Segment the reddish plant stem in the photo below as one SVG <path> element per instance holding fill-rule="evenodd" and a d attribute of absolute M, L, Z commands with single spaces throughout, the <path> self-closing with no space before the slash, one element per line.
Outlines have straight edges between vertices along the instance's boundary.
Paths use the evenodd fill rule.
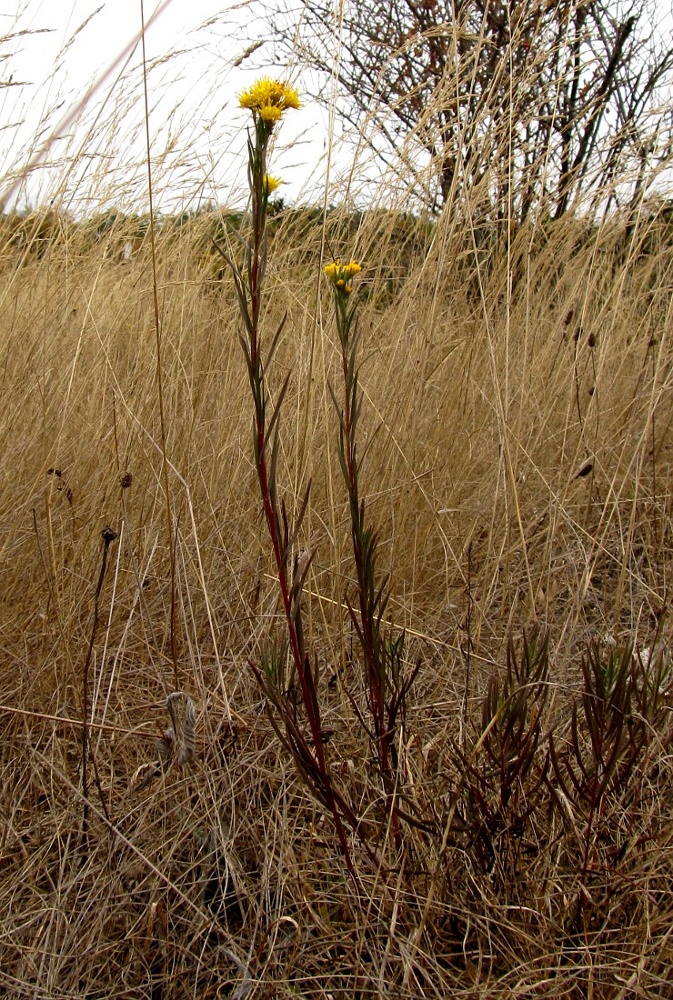
<path fill-rule="evenodd" d="M 267 526 L 272 543 L 292 654 L 308 719 L 323 794 L 332 814 L 340 846 L 349 871 L 359 894 L 361 889 L 351 856 L 342 817 L 342 812 L 354 829 L 358 822 L 340 797 L 335 794 L 326 762 L 322 741 L 319 708 L 313 686 L 309 685 L 307 674 L 310 667 L 304 655 L 292 609 L 291 588 L 288 579 L 286 542 L 282 539 L 280 522 L 269 479 L 266 432 L 266 395 L 259 340 L 259 319 L 261 312 L 263 275 L 266 252 L 265 239 L 266 213 L 265 209 L 266 143 L 263 123 L 256 122 L 256 145 L 250 154 L 259 158 L 250 164 L 253 228 L 253 241 L 248 258 L 248 285 L 250 297 L 250 315 L 251 327 L 249 340 L 250 362 L 249 372 L 255 407 L 255 446 L 258 476 Z"/>
<path fill-rule="evenodd" d="M 376 610 L 376 596 L 370 592 L 376 582 L 367 579 L 366 562 L 373 576 L 373 540 L 369 540 L 371 550 L 365 554 L 363 546 L 364 522 L 364 505 L 359 498 L 359 475 L 353 419 L 353 408 L 357 408 L 357 384 L 354 364 L 349 363 L 348 351 L 356 349 L 349 345 L 349 329 L 352 318 L 345 301 L 337 296 L 338 323 L 341 346 L 344 387 L 344 401 L 342 437 L 347 475 L 347 489 L 351 514 L 351 531 L 358 586 L 362 643 L 366 663 L 370 705 L 374 726 L 374 741 L 386 795 L 386 812 L 391 817 L 394 835 L 398 850 L 403 851 L 399 816 L 395 805 L 394 786 L 395 782 L 390 762 L 391 746 L 391 733 L 386 717 L 385 690 L 385 664 L 382 660 L 380 632 L 375 622 Z"/>

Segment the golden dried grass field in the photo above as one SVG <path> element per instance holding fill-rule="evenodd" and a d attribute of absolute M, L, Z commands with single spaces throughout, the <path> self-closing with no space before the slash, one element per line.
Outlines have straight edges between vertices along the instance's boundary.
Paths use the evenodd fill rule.
<path fill-rule="evenodd" d="M 12 997 L 670 997 L 673 836 L 669 651 L 672 548 L 673 233 L 664 215 L 642 215 L 633 231 L 614 220 L 594 229 L 575 219 L 530 224 L 497 239 L 447 217 L 430 226 L 394 213 L 332 214 L 324 227 L 293 209 L 273 219 L 262 325 L 265 342 L 288 316 L 267 378 L 272 399 L 290 375 L 281 416 L 277 490 L 291 520 L 312 483 L 300 541 L 315 553 L 303 595 L 304 632 L 315 663 L 330 772 L 360 820 L 348 839 L 361 895 L 350 877 L 328 812 L 317 803 L 272 726 L 254 671 L 271 639 L 283 636 L 283 618 L 253 457 L 251 400 L 233 282 L 208 240 L 217 220 L 205 215 L 156 233 L 156 270 L 169 502 L 173 535 L 174 597 L 159 414 L 152 255 L 148 237 L 126 254 L 124 220 L 100 238 L 56 216 L 38 246 L 36 219 L 23 220 L 22 241 L 5 225 L 0 252 L 1 615 L 0 620 L 0 991 Z M 337 452 L 338 420 L 327 385 L 338 385 L 339 359 L 331 296 L 320 270 L 329 248 L 359 260 L 361 492 L 379 540 L 379 569 L 390 573 L 389 634 L 405 631 L 404 664 L 420 664 L 397 736 L 401 833 L 394 837 L 365 728 L 366 702 L 357 637 L 344 603 L 355 594 L 348 508 Z M 158 759 L 157 741 L 170 724 L 165 697 L 176 688 L 188 693 L 196 710 L 194 758 L 165 767 L 144 785 L 136 770 Z M 505 732 L 517 682 L 507 688 L 507 645 L 513 639 L 517 664 L 538 655 L 543 631 L 549 632 L 548 673 L 523 679 L 524 707 Z M 516 761 L 506 743 L 529 725 L 540 704 L 530 759 L 503 792 Z M 610 763 L 597 752 L 583 710 L 607 704 L 604 736 Z M 88 720 L 88 807 L 82 797 L 82 712 Z M 582 656 L 590 676 L 595 657 L 608 693 L 587 692 Z M 613 677 L 623 668 L 628 699 L 611 703 Z M 607 779 L 599 794 L 593 782 L 602 766 Z M 614 653 L 635 644 L 646 656 Z"/>

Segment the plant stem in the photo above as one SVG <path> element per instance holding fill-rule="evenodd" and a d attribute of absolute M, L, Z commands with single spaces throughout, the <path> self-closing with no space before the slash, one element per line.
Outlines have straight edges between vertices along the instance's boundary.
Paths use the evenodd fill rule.
<path fill-rule="evenodd" d="M 88 789 L 88 755 L 89 705 L 88 701 L 89 673 L 98 621 L 99 613 L 99 600 L 105 576 L 109 546 L 117 537 L 117 533 L 107 526 L 101 531 L 104 545 L 100 572 L 94 598 L 94 608 L 92 628 L 87 654 L 83 668 L 82 677 L 82 751 L 81 766 L 83 805 L 82 828 L 82 841 L 85 854 L 87 849 L 88 839 L 88 822 L 89 812 Z"/>

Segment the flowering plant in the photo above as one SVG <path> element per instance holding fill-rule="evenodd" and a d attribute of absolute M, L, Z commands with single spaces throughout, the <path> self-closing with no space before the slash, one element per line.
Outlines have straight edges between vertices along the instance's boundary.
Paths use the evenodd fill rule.
<path fill-rule="evenodd" d="M 313 664 L 305 646 L 301 607 L 302 593 L 312 561 L 311 554 L 296 545 L 309 498 L 310 483 L 300 503 L 294 524 L 290 524 L 284 503 L 278 500 L 277 472 L 280 443 L 280 411 L 289 383 L 289 374 L 278 392 L 274 406 L 268 389 L 266 371 L 286 322 L 283 318 L 267 350 L 263 350 L 260 334 L 263 290 L 267 256 L 266 227 L 269 197 L 282 182 L 267 172 L 268 147 L 272 131 L 286 110 L 300 107 L 297 92 L 286 83 L 263 77 L 240 95 L 239 105 L 253 114 L 253 126 L 248 135 L 248 178 L 251 195 L 251 233 L 249 242 L 244 241 L 245 264 L 241 267 L 230 253 L 217 246 L 232 272 L 245 332 L 241 339 L 254 406 L 253 427 L 253 449 L 264 514 L 273 552 L 285 619 L 287 642 L 271 644 L 263 654 L 261 666 L 251 665 L 266 695 L 271 722 L 315 796 L 332 815 L 341 850 L 355 884 L 359 887 L 345 829 L 358 830 L 358 818 L 335 784 L 326 759 L 320 706 L 317 691 L 317 664 Z M 306 724 L 299 718 L 291 690 L 296 679 L 306 715 Z M 288 659 L 292 676 L 288 677 Z"/>

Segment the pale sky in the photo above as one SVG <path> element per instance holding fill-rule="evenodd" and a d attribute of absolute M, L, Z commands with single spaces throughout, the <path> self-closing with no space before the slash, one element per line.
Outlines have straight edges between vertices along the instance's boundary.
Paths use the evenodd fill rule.
<path fill-rule="evenodd" d="M 223 204 L 239 201 L 245 182 L 245 131 L 248 115 L 237 107 L 237 94 L 262 71 L 273 71 L 271 43 L 264 40 L 264 22 L 253 20 L 249 3 L 218 0 L 169 0 L 146 34 L 147 62 L 155 64 L 148 75 L 153 166 L 158 205 L 169 211 L 211 200 Z M 6 192 L 8 177 L 16 176 L 54 130 L 79 105 L 93 81 L 111 67 L 141 28 L 140 0 L 23 0 L 16 14 L 0 13 L 1 88 L 0 93 L 0 190 Z M 21 186 L 15 202 L 43 202 L 53 197 L 75 210 L 85 210 L 86 197 L 127 207 L 143 199 L 146 178 L 141 49 L 139 44 L 102 84 L 56 142 L 51 144 L 42 164 Z M 287 183 L 280 191 L 289 201 L 310 197 L 305 185 L 310 184 L 314 201 L 324 175 L 324 155 L 328 131 L 325 113 L 307 101 L 301 111 L 288 114 L 279 131 L 271 169 Z M 236 68 L 250 41 L 265 42 Z M 161 2 L 145 0 L 146 23 Z M 285 75 L 301 87 L 301 80 L 291 66 Z"/>

